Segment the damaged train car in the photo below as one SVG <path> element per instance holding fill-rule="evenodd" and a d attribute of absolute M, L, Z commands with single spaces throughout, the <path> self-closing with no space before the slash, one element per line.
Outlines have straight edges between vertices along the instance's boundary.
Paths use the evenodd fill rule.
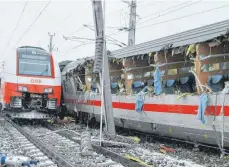
<path fill-rule="evenodd" d="M 117 126 L 155 134 L 197 142 L 215 145 L 219 144 L 217 139 L 223 142 L 219 145 L 229 146 L 229 98 L 227 94 L 229 87 L 229 36 L 228 32 L 229 24 L 229 20 L 220 22 L 177 34 L 114 51 L 109 56 L 109 62 L 111 86 L 113 109 L 115 124 Z M 66 65 L 62 72 L 62 81 L 64 100 L 68 111 L 76 112 L 83 119 L 93 119 L 100 122 L 100 115 L 101 99 L 99 89 L 99 77 L 92 73 L 93 67 L 93 57 L 83 59 L 79 59 Z"/>

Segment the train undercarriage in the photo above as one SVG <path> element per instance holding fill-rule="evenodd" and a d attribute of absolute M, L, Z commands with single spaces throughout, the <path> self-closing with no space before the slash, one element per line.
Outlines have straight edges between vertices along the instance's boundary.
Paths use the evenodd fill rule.
<path fill-rule="evenodd" d="M 3 112 L 10 116 L 11 118 L 38 119 L 49 119 L 55 116 L 59 113 L 59 107 L 57 107 L 57 100 L 48 98 L 48 94 L 43 94 L 23 92 L 21 97 L 15 96 L 11 97 L 10 102 L 10 104 L 3 104 L 3 109 L 2 107 Z"/>

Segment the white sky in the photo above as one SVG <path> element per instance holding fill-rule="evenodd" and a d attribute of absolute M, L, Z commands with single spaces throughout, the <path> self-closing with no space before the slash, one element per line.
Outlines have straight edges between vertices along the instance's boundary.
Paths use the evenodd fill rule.
<path fill-rule="evenodd" d="M 93 39 L 95 36 L 94 32 L 87 28 L 82 28 L 85 23 L 93 26 L 93 17 L 91 0 L 78 0 L 64 1 L 51 0 L 51 2 L 35 23 L 18 44 L 17 43 L 24 33 L 36 18 L 47 3 L 49 1 L 38 1 L 30 0 L 28 3 L 18 27 L 7 48 L 5 54 L 3 54 L 9 40 L 15 28 L 26 1 L 13 0 L 0 0 L 0 60 L 12 51 L 14 52 L 16 47 L 26 45 L 39 46 L 48 49 L 49 39 L 48 32 L 55 32 L 53 43 L 58 46 L 58 51 L 54 51 L 54 55 L 58 61 L 67 60 L 75 60 L 82 57 L 93 56 L 95 46 L 93 42 L 89 41 L 87 45 L 80 46 L 82 43 L 75 41 L 64 40 L 63 36 L 74 36 Z M 138 22 L 136 26 L 136 44 L 177 33 L 209 24 L 228 19 L 229 0 L 222 1 L 218 0 L 213 1 L 205 0 L 186 1 L 184 0 L 177 1 L 171 0 L 160 1 L 150 0 L 137 0 L 137 13 L 139 16 Z M 129 9 L 128 5 L 120 0 L 106 0 L 106 34 L 113 34 L 112 37 L 127 44 L 128 32 L 121 32 L 116 29 L 118 28 L 109 28 L 112 27 L 121 27 L 128 26 L 129 18 Z M 176 18 L 220 7 L 222 6 L 222 8 L 180 19 L 176 19 Z M 110 50 L 115 50 L 121 48 L 115 45 L 108 44 L 107 48 Z M 150 26 L 144 28 L 140 28 L 148 25 Z M 172 9 L 171 6 L 178 6 Z M 174 21 L 165 21 L 175 19 Z M 172 11 L 177 9 L 177 11 L 172 12 Z M 169 11 L 165 9 L 170 8 Z"/>

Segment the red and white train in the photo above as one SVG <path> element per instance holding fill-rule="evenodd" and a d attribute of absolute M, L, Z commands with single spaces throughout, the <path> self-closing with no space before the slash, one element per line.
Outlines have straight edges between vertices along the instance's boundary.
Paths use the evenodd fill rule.
<path fill-rule="evenodd" d="M 28 46 L 24 46 L 17 48 L 16 53 L 8 54 L 2 65 L 1 78 L 1 96 L 2 110 L 13 118 L 40 119 L 48 119 L 52 117 L 58 113 L 60 105 L 61 91 L 61 79 L 60 70 L 58 64 L 54 59 L 53 55 L 48 52 L 42 48 L 38 47 Z"/>
<path fill-rule="evenodd" d="M 210 144 L 217 145 L 224 147 L 229 147 L 229 99 L 228 94 L 229 66 L 229 36 L 228 31 L 229 25 L 229 21 L 228 20 L 163 38 L 162 38 L 111 52 L 110 59 L 110 72 L 113 112 L 116 127 L 117 126 L 170 137 Z M 92 72 L 93 62 L 93 58 L 81 59 L 66 65 L 62 72 L 62 81 L 64 101 L 68 111 L 79 113 L 83 114 L 100 121 L 101 102 L 101 96 L 98 88 L 96 84 L 100 80 Z M 139 92 L 146 86 L 152 86 L 156 89 L 159 89 L 158 82 L 161 86 L 162 92 L 158 94 L 161 90 L 154 91 L 157 93 L 150 92 L 141 95 L 143 103 L 141 107 L 136 110 Z M 161 74 L 159 79 L 156 72 L 155 66 L 161 70 Z M 195 71 L 194 75 L 190 70 Z"/>

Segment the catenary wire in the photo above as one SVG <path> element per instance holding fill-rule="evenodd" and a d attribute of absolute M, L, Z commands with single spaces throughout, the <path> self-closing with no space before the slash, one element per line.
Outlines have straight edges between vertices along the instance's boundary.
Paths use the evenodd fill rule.
<path fill-rule="evenodd" d="M 16 44 L 17 46 L 19 43 L 28 32 L 36 22 L 38 19 L 48 6 L 50 4 L 51 0 L 49 0 L 49 1 L 42 10 L 36 18 L 28 28 L 23 34 Z"/>
<path fill-rule="evenodd" d="M 139 22 L 138 25 L 151 21 L 162 16 L 164 16 L 174 12 L 178 11 L 187 7 L 189 7 L 202 1 L 203 0 L 199 0 L 199 1 L 194 2 L 185 6 L 179 7 L 181 8 L 175 9 L 173 10 L 163 14 L 159 14 L 159 15 L 153 18 L 146 20 L 142 22 Z"/>
<path fill-rule="evenodd" d="M 19 18 L 17 22 L 16 27 L 15 27 L 13 32 L 4 50 L 2 56 L 3 54 L 3 58 L 8 47 L 9 46 L 13 36 L 14 36 L 14 35 L 21 20 L 23 14 L 25 10 L 28 3 L 28 0 L 27 0 L 24 6 Z"/>
<path fill-rule="evenodd" d="M 215 8 L 210 9 L 195 13 L 194 13 L 187 15 L 183 15 L 185 16 L 178 17 L 171 19 L 156 23 L 140 27 L 136 29 L 136 30 L 152 26 L 162 24 L 167 22 L 171 22 L 172 21 L 177 20 L 188 17 L 201 14 L 215 10 L 223 8 L 228 7 L 229 5 L 225 5 L 223 6 L 222 6 Z"/>

